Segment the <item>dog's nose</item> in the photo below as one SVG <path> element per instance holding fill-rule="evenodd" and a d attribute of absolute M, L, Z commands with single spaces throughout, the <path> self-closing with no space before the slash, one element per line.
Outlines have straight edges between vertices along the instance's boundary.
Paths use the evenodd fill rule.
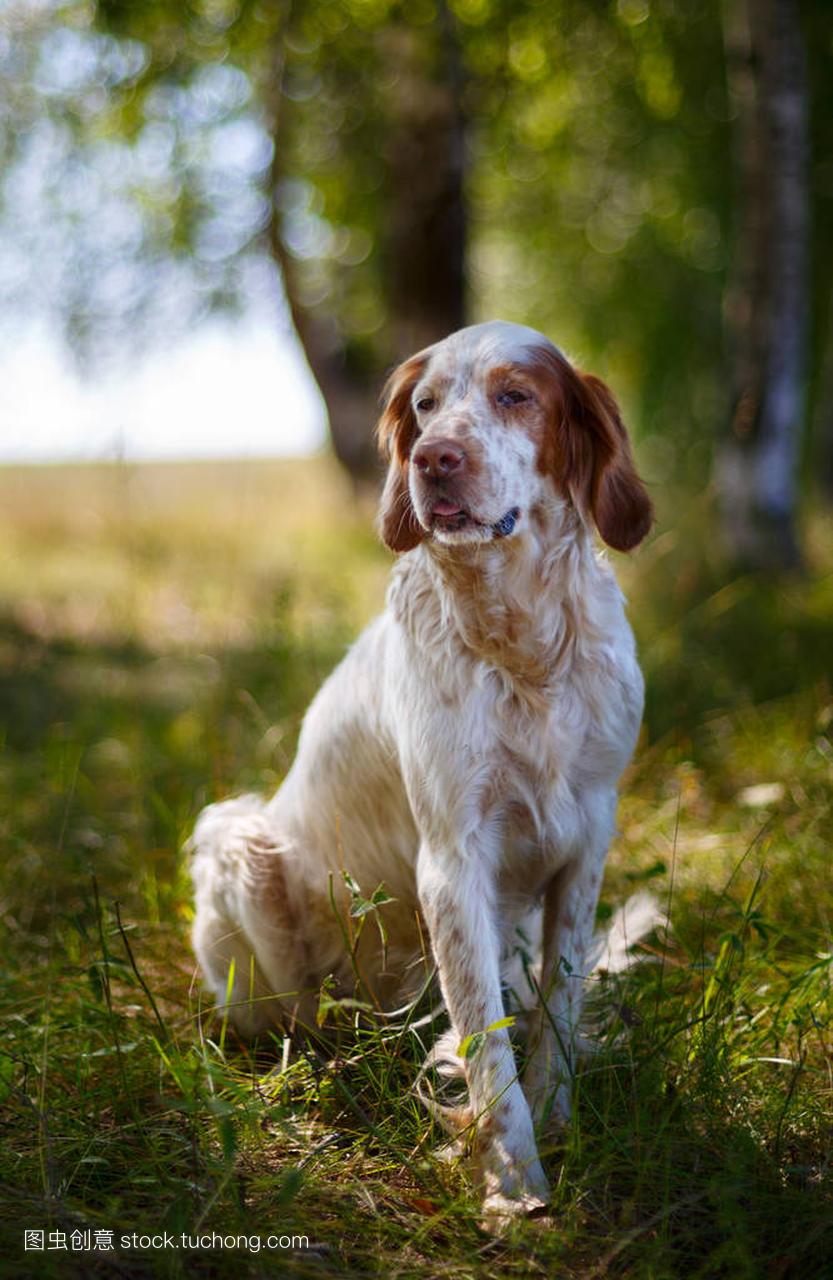
<path fill-rule="evenodd" d="M 412 455 L 412 463 L 423 476 L 436 479 L 445 478 L 461 471 L 465 463 L 465 454 L 456 443 L 447 438 L 419 444 Z"/>

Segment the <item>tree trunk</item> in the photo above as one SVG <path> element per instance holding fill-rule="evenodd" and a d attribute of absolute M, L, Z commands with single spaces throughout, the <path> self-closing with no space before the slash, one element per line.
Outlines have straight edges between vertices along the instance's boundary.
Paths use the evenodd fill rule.
<path fill-rule="evenodd" d="M 384 222 L 375 229 L 376 248 L 382 259 L 385 285 L 386 320 L 375 367 L 355 367 L 337 321 L 324 302 L 320 308 L 305 307 L 299 300 L 293 259 L 286 250 L 274 194 L 281 176 L 278 130 L 284 31 L 278 32 L 270 113 L 275 150 L 272 178 L 273 209 L 269 231 L 270 250 L 280 268 L 292 320 L 326 405 L 334 453 L 357 483 L 377 476 L 378 464 L 373 435 L 383 380 L 393 364 L 465 324 L 465 276 L 466 214 L 464 194 L 464 118 L 461 106 L 462 88 L 457 40 L 446 3 L 439 3 L 439 29 L 433 33 L 403 25 L 386 32 L 390 57 L 399 72 L 389 91 L 386 120 L 388 140 L 384 155 L 387 183 Z M 426 58 L 425 40 L 433 42 Z"/>
<path fill-rule="evenodd" d="M 797 0 L 735 0 L 727 18 L 726 45 L 729 90 L 736 109 L 736 215 L 734 269 L 727 288 L 725 311 L 731 365 L 732 415 L 728 435 L 718 453 L 717 474 L 726 537 L 734 560 L 753 568 L 790 567 L 801 562 L 796 533 L 796 472 L 805 412 L 805 367 L 809 302 L 807 272 L 808 220 L 808 95 L 805 51 Z"/>
<path fill-rule="evenodd" d="M 465 123 L 462 107 L 462 73 L 456 36 L 446 2 L 439 5 L 439 28 L 434 57 L 437 71 L 430 81 L 426 79 L 415 31 L 392 30 L 392 55 L 401 69 L 391 100 L 391 134 L 386 158 L 391 202 L 386 226 L 380 230 L 384 256 L 396 353 L 401 357 L 443 337 L 465 324 L 466 295 L 465 278 L 466 216 L 464 189 Z"/>
<path fill-rule="evenodd" d="M 817 391 L 813 436 L 814 477 L 821 497 L 828 504 L 833 503 L 833 298 L 828 303 L 826 316 L 823 321 L 825 325 L 825 338 Z"/>

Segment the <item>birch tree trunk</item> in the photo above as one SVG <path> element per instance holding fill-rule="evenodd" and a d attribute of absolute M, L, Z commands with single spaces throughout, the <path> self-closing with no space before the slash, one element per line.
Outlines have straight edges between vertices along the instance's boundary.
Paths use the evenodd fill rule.
<path fill-rule="evenodd" d="M 805 368 L 809 304 L 807 270 L 808 238 L 808 94 L 805 51 L 797 0 L 734 0 L 728 9 L 725 35 L 729 90 L 736 109 L 736 214 L 734 268 L 727 287 L 725 313 L 731 370 L 732 413 L 728 434 L 718 452 L 717 475 L 726 538 L 734 560 L 753 568 L 790 567 L 801 562 L 796 532 L 797 465 L 805 414 Z"/>

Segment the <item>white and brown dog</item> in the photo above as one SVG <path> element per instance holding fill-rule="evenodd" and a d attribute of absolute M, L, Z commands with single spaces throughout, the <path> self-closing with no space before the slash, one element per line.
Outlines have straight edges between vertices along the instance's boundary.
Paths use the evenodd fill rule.
<path fill-rule="evenodd" d="M 249 796 L 210 806 L 199 819 L 193 839 L 196 910 L 193 946 L 219 1005 L 245 1035 L 288 1020 L 313 1023 L 320 983 L 330 974 L 346 993 L 358 970 L 384 1001 L 401 997 L 407 972 L 427 931 L 456 1042 L 479 1043 L 464 1065 L 488 1219 L 545 1202 L 549 1191 L 536 1149 L 534 1120 L 549 1114 L 569 1117 L 571 1058 L 605 857 L 614 828 L 618 780 L 634 749 L 642 713 L 643 683 L 619 588 L 606 559 L 595 550 L 593 528 L 615 549 L 630 550 L 647 535 L 652 505 L 634 468 L 628 439 L 612 394 L 599 379 L 579 372 L 541 333 L 496 321 L 464 329 L 405 361 L 390 378 L 378 434 L 390 463 L 379 516 L 382 538 L 398 554 L 384 611 L 365 631 L 320 690 L 306 715 L 294 764 L 276 795 L 268 802 Z M 537 911 L 541 939 L 525 1074 L 520 1081 L 506 1025 L 482 1033 L 505 1019 L 502 979 L 521 922 Z M 352 960 L 330 896 L 346 917 L 350 903 L 344 869 L 368 895 L 382 882 L 393 900 L 383 907 L 389 946 L 367 928 Z"/>

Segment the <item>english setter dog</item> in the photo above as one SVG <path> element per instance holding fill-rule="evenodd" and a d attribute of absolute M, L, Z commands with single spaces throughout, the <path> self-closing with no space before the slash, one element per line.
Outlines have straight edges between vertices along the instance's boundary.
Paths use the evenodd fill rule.
<path fill-rule="evenodd" d="M 329 974 L 345 995 L 359 972 L 382 1003 L 401 1000 L 413 962 L 428 937 L 457 1048 L 469 1098 L 457 1115 L 473 1136 L 488 1223 L 545 1203 L 549 1187 L 536 1150 L 535 1121 L 569 1117 L 571 1060 L 605 857 L 614 829 L 618 780 L 634 749 L 643 707 L 643 683 L 621 593 L 606 558 L 594 547 L 594 528 L 613 549 L 630 550 L 648 533 L 653 516 L 615 400 L 601 379 L 579 372 L 544 335 L 516 324 L 492 322 L 465 328 L 406 360 L 389 379 L 377 435 L 389 462 L 379 518 L 381 537 L 396 554 L 384 612 L 366 629 L 319 691 L 306 715 L 293 767 L 271 801 L 249 796 L 211 805 L 201 814 L 192 840 L 196 911 L 193 947 L 219 1006 L 246 1036 L 275 1024 L 314 1023 L 320 985 Z M 540 953 L 526 970 L 533 996 L 523 1077 L 519 1078 L 503 1005 L 507 966 L 535 919 Z M 392 899 L 382 908 L 389 946 L 373 928 L 363 929 L 354 958 L 345 944 L 351 878 L 368 896 L 382 883 Z"/>

